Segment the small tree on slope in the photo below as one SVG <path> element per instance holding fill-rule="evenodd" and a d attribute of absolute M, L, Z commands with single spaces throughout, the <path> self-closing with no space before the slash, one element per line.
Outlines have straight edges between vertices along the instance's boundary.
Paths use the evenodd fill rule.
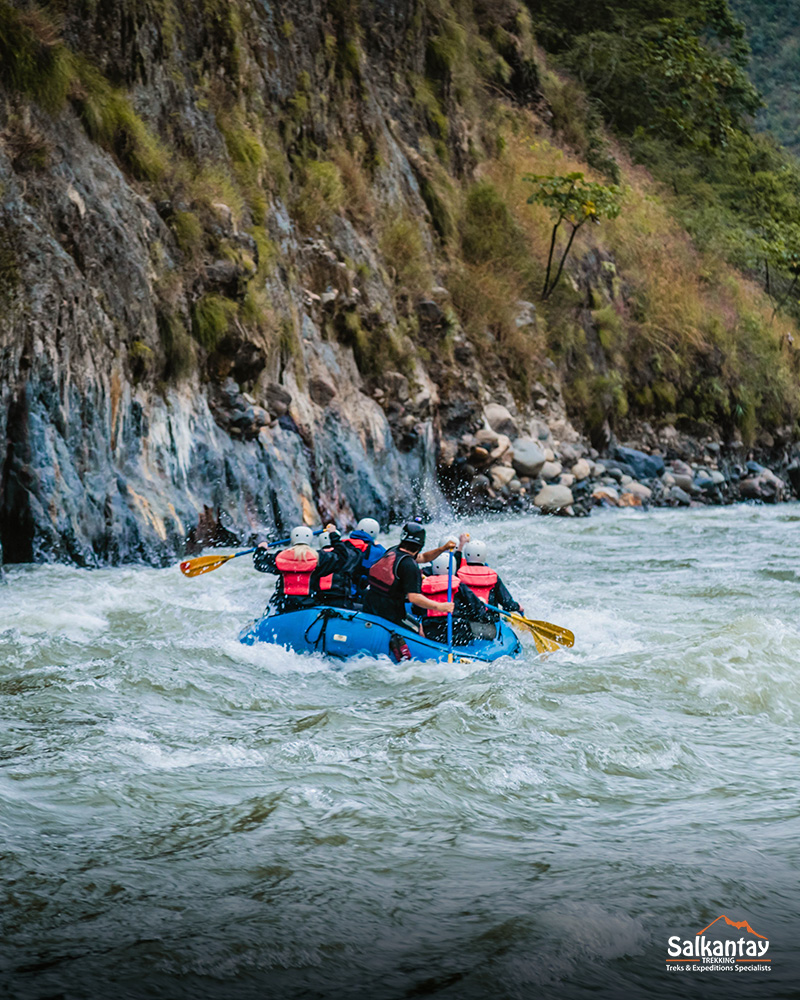
<path fill-rule="evenodd" d="M 620 212 L 621 191 L 617 185 L 606 186 L 597 182 L 586 181 L 582 173 L 577 172 L 564 175 L 525 175 L 524 180 L 534 185 L 534 191 L 528 198 L 528 204 L 541 204 L 550 209 L 554 222 L 549 250 L 545 280 L 541 297 L 546 300 L 558 284 L 567 258 L 578 230 L 589 221 L 597 223 L 603 218 L 615 218 Z M 551 280 L 558 231 L 562 223 L 569 224 L 571 231 L 554 275 Z"/>

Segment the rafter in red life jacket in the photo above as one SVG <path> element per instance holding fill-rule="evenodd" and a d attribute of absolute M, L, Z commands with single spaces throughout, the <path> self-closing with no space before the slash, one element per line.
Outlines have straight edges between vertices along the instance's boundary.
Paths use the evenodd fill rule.
<path fill-rule="evenodd" d="M 368 576 L 370 587 L 381 593 L 391 596 L 395 595 L 398 589 L 397 571 L 403 559 L 408 558 L 414 560 L 414 556 L 405 552 L 400 552 L 397 548 L 393 548 L 388 551 L 370 567 Z"/>
<path fill-rule="evenodd" d="M 483 603 L 488 603 L 490 594 L 498 579 L 497 572 L 484 565 L 471 565 L 463 563 L 457 574 L 460 581 L 467 585 Z"/>
<path fill-rule="evenodd" d="M 448 577 L 442 574 L 424 577 L 422 583 L 422 594 L 434 600 L 443 601 L 447 601 Z M 446 616 L 447 612 L 437 610 L 427 609 L 427 617 L 433 617 Z M 452 594 L 454 598 L 460 586 L 460 582 L 457 578 L 453 578 L 452 583 Z"/>
<path fill-rule="evenodd" d="M 315 551 L 307 547 L 302 547 L 298 549 L 292 548 L 284 550 L 278 554 L 275 560 L 275 564 L 283 579 L 284 594 L 288 596 L 308 596 L 311 591 L 311 576 L 318 565 L 318 557 Z"/>

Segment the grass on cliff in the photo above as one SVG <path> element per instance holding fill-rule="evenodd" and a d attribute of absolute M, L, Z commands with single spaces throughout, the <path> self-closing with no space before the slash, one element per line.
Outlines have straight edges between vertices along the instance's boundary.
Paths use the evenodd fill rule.
<path fill-rule="evenodd" d="M 237 311 L 236 303 L 231 300 L 209 292 L 195 303 L 192 314 L 192 333 L 197 342 L 210 353 L 214 351 L 228 331 Z"/>
<path fill-rule="evenodd" d="M 8 303 L 21 284 L 18 241 L 15 230 L 3 213 L 0 213 L 0 304 L 4 305 Z M 0 187 L 0 195 L 3 191 Z"/>
<path fill-rule="evenodd" d="M 205 236 L 204 229 L 197 215 L 190 211 L 180 211 L 174 213 L 170 220 L 170 225 L 178 245 L 187 261 L 197 261 L 201 255 L 205 242 Z"/>
<path fill-rule="evenodd" d="M 292 212 L 299 225 L 307 232 L 327 224 L 333 215 L 341 210 L 345 200 L 345 190 L 340 169 L 335 162 L 325 160 L 300 160 L 295 163 L 298 176 L 297 193 L 292 205 Z"/>
<path fill-rule="evenodd" d="M 231 80 L 236 81 L 240 75 L 243 59 L 243 29 L 240 5 L 230 0 L 200 0 L 198 7 L 208 53 L 214 57 L 209 62 L 209 67 L 214 71 L 228 76 Z"/>
<path fill-rule="evenodd" d="M 90 137 L 116 155 L 137 179 L 153 181 L 164 175 L 167 161 L 166 153 L 160 141 L 136 112 L 127 96 L 112 86 L 99 70 L 82 57 L 74 54 L 61 42 L 57 30 L 44 13 L 36 8 L 21 11 L 0 0 L 0 81 L 10 92 L 21 94 L 36 102 L 51 113 L 56 114 L 69 99 L 73 102 Z"/>
<path fill-rule="evenodd" d="M 402 211 L 395 213 L 390 213 L 382 219 L 379 240 L 380 250 L 391 271 L 395 283 L 415 296 L 420 296 L 428 293 L 432 283 L 431 265 L 421 227 L 420 221 L 416 219 L 408 212 Z"/>
<path fill-rule="evenodd" d="M 343 190 L 343 207 L 354 222 L 361 225 L 367 225 L 374 217 L 375 205 L 371 190 L 370 177 L 366 166 L 367 150 L 365 142 L 361 136 L 356 136 L 351 139 L 349 147 L 342 143 L 335 144 L 330 151 L 331 160 L 338 170 Z"/>
<path fill-rule="evenodd" d="M 597 251 L 602 261 L 596 273 L 587 272 L 591 295 L 589 303 L 566 281 L 544 313 L 549 348 L 563 369 L 566 395 L 575 416 L 594 428 L 607 418 L 619 428 L 628 416 L 738 428 L 746 440 L 756 427 L 795 423 L 800 412 L 797 374 L 799 358 L 791 345 L 797 330 L 791 318 L 774 315 L 768 298 L 718 257 L 698 249 L 670 212 L 669 197 L 643 169 L 634 167 L 619 153 L 625 202 L 618 218 L 581 232 L 573 252 L 573 262 Z M 530 132 L 508 133 L 503 155 L 483 165 L 484 177 L 491 178 L 525 239 L 534 262 L 540 270 L 545 262 L 552 221 L 543 207 L 526 204 L 529 190 L 522 180 L 525 173 L 564 174 L 587 167 L 573 155 Z M 592 319 L 588 333 L 577 323 L 578 312 L 588 306 Z M 493 231 L 486 225 L 475 230 L 480 240 Z"/>
<path fill-rule="evenodd" d="M 505 199 L 490 180 L 481 180 L 468 188 L 459 229 L 462 266 L 456 277 L 456 283 L 453 290 L 454 302 L 468 331 L 478 338 L 487 329 L 492 331 L 499 340 L 509 337 L 515 324 L 516 300 L 531 298 L 537 273 L 536 263 L 526 231 L 515 218 Z"/>
<path fill-rule="evenodd" d="M 187 332 L 182 319 L 177 313 L 168 309 L 159 309 L 157 317 L 159 332 L 165 358 L 164 380 L 168 382 L 174 382 L 188 378 L 196 366 L 196 350 L 194 342 Z"/>
<path fill-rule="evenodd" d="M 167 154 L 161 142 L 148 128 L 136 112 L 126 94 L 111 86 L 99 71 L 83 59 L 75 59 L 76 74 L 72 88 L 72 97 L 88 134 L 94 140 L 113 152 L 131 171 L 135 177 L 141 180 L 155 181 L 163 176 L 167 167 Z"/>
<path fill-rule="evenodd" d="M 379 381 L 387 371 L 398 371 L 410 378 L 414 372 L 414 358 L 418 351 L 402 324 L 395 327 L 381 323 L 365 326 L 361 316 L 355 309 L 348 309 L 338 314 L 336 321 L 336 335 L 339 342 L 352 348 L 355 360 L 359 370 L 366 379 Z"/>
<path fill-rule="evenodd" d="M 10 91 L 25 95 L 50 112 L 58 111 L 65 103 L 75 76 L 74 61 L 72 55 L 61 42 L 53 25 L 42 12 L 35 8 L 22 12 L 4 0 L 0 0 L 0 82 Z"/>
<path fill-rule="evenodd" d="M 253 222 L 258 226 L 264 223 L 267 213 L 267 199 L 263 188 L 269 184 L 267 170 L 270 159 L 261 137 L 258 122 L 249 122 L 240 107 L 233 111 L 217 113 L 217 123 L 225 140 L 227 151 L 232 162 L 234 174 L 247 202 Z"/>

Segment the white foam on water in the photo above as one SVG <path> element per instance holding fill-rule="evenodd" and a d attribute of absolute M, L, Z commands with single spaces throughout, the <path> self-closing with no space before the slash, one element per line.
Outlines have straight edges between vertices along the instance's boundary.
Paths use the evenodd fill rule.
<path fill-rule="evenodd" d="M 466 976 L 443 991 L 471 999 L 484 968 L 510 997 L 604 988 L 609 973 L 635 996 L 642 954 L 669 929 L 734 900 L 746 916 L 769 910 L 771 936 L 794 941 L 797 909 L 787 887 L 800 865 L 791 794 L 800 765 L 800 644 L 794 564 L 792 507 L 604 513 L 591 518 L 474 519 L 459 526 L 488 542 L 491 561 L 528 615 L 573 629 L 576 646 L 540 660 L 525 636 L 523 657 L 492 663 L 402 663 L 364 658 L 344 663 L 268 645 L 244 646 L 236 635 L 265 605 L 273 584 L 244 558 L 191 581 L 174 569 L 77 570 L 65 567 L 12 567 L 0 592 L 0 799 L 0 825 L 13 853 L 24 930 L 11 914 L 7 942 L 29 966 L 68 954 L 73 933 L 80 958 L 71 966 L 99 975 L 112 966 L 135 983 L 139 951 L 120 943 L 158 936 L 159 992 L 181 999 L 178 975 L 207 976 L 224 992 L 256 992 L 281 968 L 291 988 L 311 993 L 367 975 L 404 996 L 426 978 L 413 970 L 446 964 Z M 42 994 L 70 993 L 42 972 Z M 670 984 L 653 973 L 654 995 L 669 997 Z M 497 926 L 501 945 L 481 944 L 479 935 Z M 428 532 L 432 544 L 454 528 L 443 521 Z M 84 920 L 94 905 L 103 918 Z"/>

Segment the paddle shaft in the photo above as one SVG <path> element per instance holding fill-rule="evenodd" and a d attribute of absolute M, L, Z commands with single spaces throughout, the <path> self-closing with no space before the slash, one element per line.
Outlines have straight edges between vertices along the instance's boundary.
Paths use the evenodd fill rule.
<path fill-rule="evenodd" d="M 503 616 L 508 617 L 515 613 L 507 611 L 499 607 L 488 604 L 485 606 L 490 610 L 495 612 Z"/>
<path fill-rule="evenodd" d="M 237 557 L 250 554 L 256 551 L 256 547 L 252 547 L 252 548 L 238 552 L 232 555 L 231 554 L 231 558 L 237 558 Z"/>
<path fill-rule="evenodd" d="M 291 541 L 290 537 L 267 543 L 269 548 L 281 545 L 289 545 Z M 253 547 L 246 550 L 241 551 L 228 556 L 227 558 L 230 559 L 245 555 L 250 554 L 256 551 L 257 547 Z M 322 534 L 325 529 L 320 529 L 313 532 L 315 536 Z"/>
<path fill-rule="evenodd" d="M 448 610 L 447 620 L 448 664 L 453 662 L 453 612 Z M 447 599 L 448 603 L 452 602 L 453 596 L 452 583 L 453 585 L 453 554 L 450 550 L 449 557 L 448 578 Z"/>

